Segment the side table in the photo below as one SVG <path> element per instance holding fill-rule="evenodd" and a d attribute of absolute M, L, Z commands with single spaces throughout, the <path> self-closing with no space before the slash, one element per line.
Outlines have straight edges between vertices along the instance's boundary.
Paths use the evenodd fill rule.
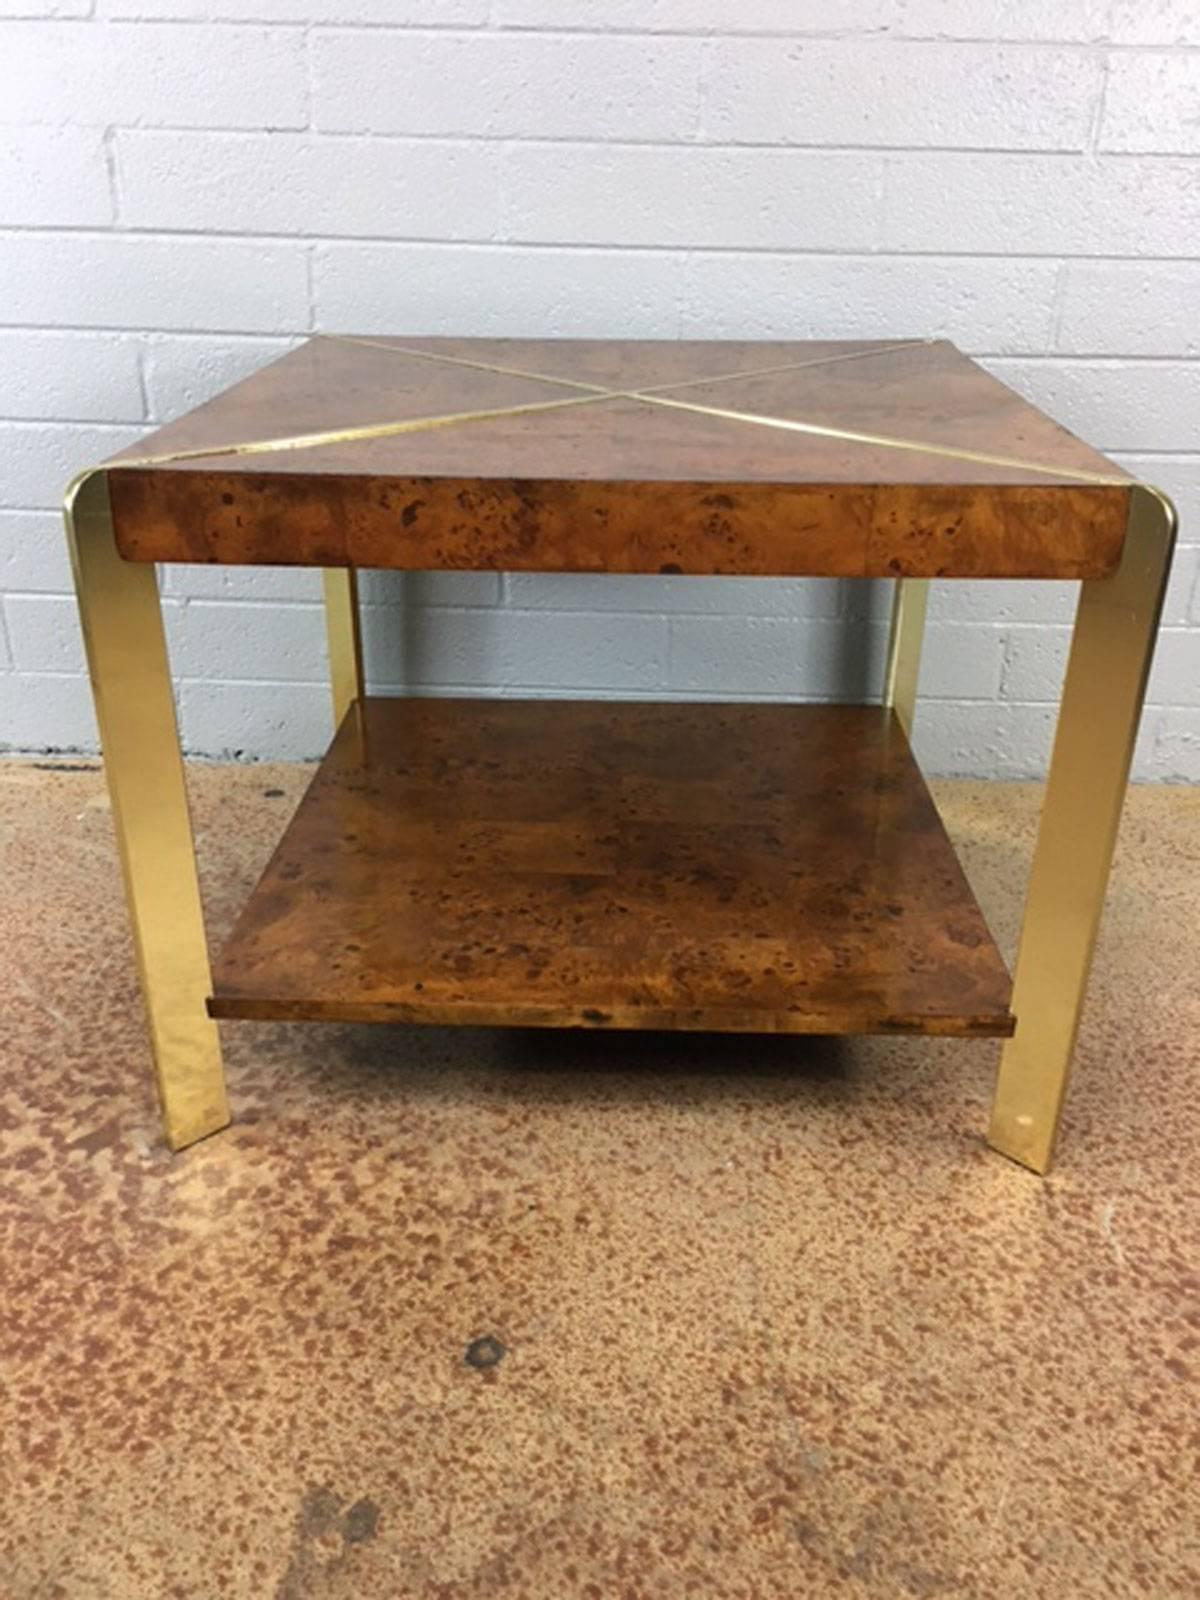
<path fill-rule="evenodd" d="M 988 1138 L 996 1149 L 1040 1172 L 1051 1160 L 1170 559 L 1176 518 L 1167 499 L 1128 477 L 942 341 L 750 344 L 317 337 L 69 487 L 65 515 L 167 1138 L 178 1150 L 229 1120 L 215 1017 L 1006 1037 Z M 897 579 L 881 706 L 376 698 L 365 695 L 355 578 L 359 567 Z M 160 561 L 322 567 L 337 735 L 210 973 L 155 572 Z M 1083 579 L 1014 982 L 990 936 L 909 749 L 929 579 Z"/>

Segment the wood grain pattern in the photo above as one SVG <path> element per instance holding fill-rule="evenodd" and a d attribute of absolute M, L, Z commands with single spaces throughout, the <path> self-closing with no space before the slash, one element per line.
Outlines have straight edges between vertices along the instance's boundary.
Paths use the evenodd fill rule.
<path fill-rule="evenodd" d="M 1120 471 L 944 342 L 891 346 L 470 340 L 356 341 L 318 338 L 112 461 L 109 477 L 118 547 L 131 560 L 433 568 L 850 576 L 1095 577 L 1114 571 L 1124 539 L 1129 490 L 1123 483 L 1081 483 L 1070 474 Z M 785 430 L 664 405 L 666 399 L 1000 455 L 1026 465 L 1001 465 Z M 548 403 L 553 407 L 418 431 L 244 455 L 227 453 L 230 444 Z M 137 466 L 147 455 L 199 450 L 217 453 Z M 598 399 L 568 384 L 613 386 L 622 393 Z"/>
<path fill-rule="evenodd" d="M 1119 556 L 1127 515 L 1125 490 L 1083 486 L 971 487 L 698 483 L 358 478 L 340 474 L 310 478 L 244 471 L 226 476 L 211 471 L 114 473 L 111 488 L 122 552 L 128 559 L 443 570 L 556 571 L 846 577 L 1085 577 L 1103 575 Z"/>
<path fill-rule="evenodd" d="M 370 699 L 343 726 L 219 959 L 210 1009 L 215 1016 L 840 1033 L 884 1031 L 966 1035 L 1011 1033 L 1010 982 L 893 714 L 875 707 Z"/>

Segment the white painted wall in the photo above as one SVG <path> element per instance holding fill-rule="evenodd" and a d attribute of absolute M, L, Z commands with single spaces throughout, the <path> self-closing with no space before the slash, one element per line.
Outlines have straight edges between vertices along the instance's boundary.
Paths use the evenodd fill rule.
<path fill-rule="evenodd" d="M 56 507 L 67 476 L 212 393 L 311 330 L 668 337 L 951 336 L 1019 390 L 1178 499 L 1184 528 L 1137 766 L 1143 778 L 1200 778 L 1200 4 L 1185 0 L 0 0 L 0 741 L 15 749 L 93 748 L 95 738 Z M 465 575 L 367 580 L 370 671 L 376 684 L 436 692 L 862 696 L 878 668 L 885 594 L 846 584 Z M 329 731 L 316 577 L 311 573 L 171 569 L 164 582 L 186 744 L 194 753 L 301 756 L 321 750 Z M 922 685 L 920 752 L 932 771 L 1025 776 L 1043 768 L 1073 602 L 1070 585 L 977 584 L 936 593 Z"/>

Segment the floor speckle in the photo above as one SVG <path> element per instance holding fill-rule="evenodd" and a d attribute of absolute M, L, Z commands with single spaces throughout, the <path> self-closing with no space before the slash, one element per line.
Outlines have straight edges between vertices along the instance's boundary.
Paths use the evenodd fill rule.
<path fill-rule="evenodd" d="M 988 1151 L 982 1139 L 998 1047 L 982 1041 L 797 1039 L 236 1024 L 223 1028 L 235 1123 L 177 1157 L 160 1140 L 102 775 L 84 763 L 0 763 L 0 1240 L 0 1597 L 14 1600 L 404 1600 L 879 1597 L 1195 1596 L 1200 1590 L 1196 1481 L 1200 1095 L 1200 791 L 1139 788 L 1130 798 L 1057 1167 L 1041 1181 Z M 219 939 L 262 865 L 306 769 L 199 766 L 190 772 L 211 928 Z M 935 790 L 993 929 L 1009 956 L 1040 793 L 1031 786 L 938 783 Z"/>

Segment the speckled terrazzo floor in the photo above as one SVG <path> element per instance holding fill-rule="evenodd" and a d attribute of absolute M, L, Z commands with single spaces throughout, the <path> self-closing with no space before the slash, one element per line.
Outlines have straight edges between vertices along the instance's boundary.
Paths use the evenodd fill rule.
<path fill-rule="evenodd" d="M 236 1125 L 176 1158 L 159 1141 L 100 772 L 0 765 L 0 919 L 4 1020 L 0 1116 L 0 1595 L 5 1600 L 240 1600 L 884 1596 L 1193 1596 L 1200 1592 L 1197 1472 L 1200 984 L 1200 791 L 1138 789 L 1131 796 L 1057 1170 L 1042 1182 L 986 1150 L 981 1139 L 997 1047 L 987 1043 L 600 1036 L 239 1024 L 224 1029 Z M 214 934 L 222 933 L 306 779 L 303 768 L 198 768 L 191 773 Z M 1038 795 L 1036 789 L 939 783 L 937 794 L 994 929 L 1009 952 Z"/>

